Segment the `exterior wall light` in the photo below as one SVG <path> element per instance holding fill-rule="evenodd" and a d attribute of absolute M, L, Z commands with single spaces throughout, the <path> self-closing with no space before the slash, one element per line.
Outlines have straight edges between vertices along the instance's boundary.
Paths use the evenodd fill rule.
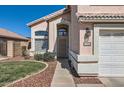
<path fill-rule="evenodd" d="M 83 45 L 86 46 L 91 46 L 91 42 L 89 42 L 89 39 L 91 35 L 91 31 L 88 27 L 85 29 L 84 40 Z"/>

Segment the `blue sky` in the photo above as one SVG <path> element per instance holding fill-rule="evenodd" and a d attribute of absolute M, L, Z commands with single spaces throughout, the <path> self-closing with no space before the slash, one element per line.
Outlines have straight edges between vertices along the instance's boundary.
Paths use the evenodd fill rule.
<path fill-rule="evenodd" d="M 60 9 L 64 8 L 64 4 L 63 6 L 61 5 L 38 5 L 40 6 L 36 5 L 38 6 L 34 5 L 25 6 L 21 5 L 23 6 L 4 6 L 0 5 L 0 28 L 4 28 L 9 30 L 13 32 L 15 32 L 23 36 L 28 37 L 30 36 L 30 28 L 26 26 L 27 23 L 44 16 L 48 14 L 56 11 Z"/>

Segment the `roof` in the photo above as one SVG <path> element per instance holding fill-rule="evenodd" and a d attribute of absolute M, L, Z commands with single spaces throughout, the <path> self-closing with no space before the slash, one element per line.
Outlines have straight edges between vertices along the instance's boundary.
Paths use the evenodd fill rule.
<path fill-rule="evenodd" d="M 28 23 L 27 26 L 30 26 L 28 27 L 32 26 L 32 25 L 37 23 L 41 21 L 46 21 L 50 19 L 58 16 L 64 13 L 67 9 L 68 8 L 64 8 L 55 12 L 45 16 L 33 21 Z"/>
<path fill-rule="evenodd" d="M 5 29 L 1 28 L 0 29 L 0 37 L 4 37 L 9 38 L 22 40 L 26 40 L 28 39 L 24 37 L 13 32 L 11 32 Z"/>
<path fill-rule="evenodd" d="M 113 20 L 123 21 L 124 23 L 124 13 L 77 13 L 77 16 L 80 22 L 81 21 L 85 22 L 88 21 L 99 21 L 110 20 L 111 22 L 111 20 L 115 21 Z"/>

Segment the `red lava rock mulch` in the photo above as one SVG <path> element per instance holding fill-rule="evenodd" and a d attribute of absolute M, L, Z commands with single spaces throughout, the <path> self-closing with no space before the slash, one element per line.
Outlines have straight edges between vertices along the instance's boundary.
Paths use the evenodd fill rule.
<path fill-rule="evenodd" d="M 48 68 L 44 71 L 40 73 L 25 79 L 17 82 L 9 86 L 10 87 L 50 87 L 52 81 L 56 66 L 57 62 L 48 62 Z"/>
<path fill-rule="evenodd" d="M 99 79 L 98 77 L 88 76 L 81 76 L 83 77 L 78 76 L 78 75 L 74 69 L 71 69 L 71 73 L 73 77 L 73 79 L 76 85 L 77 84 L 102 84 L 102 83 Z"/>
<path fill-rule="evenodd" d="M 102 82 L 96 77 L 77 77 L 73 76 L 73 77 L 75 84 L 102 84 Z"/>

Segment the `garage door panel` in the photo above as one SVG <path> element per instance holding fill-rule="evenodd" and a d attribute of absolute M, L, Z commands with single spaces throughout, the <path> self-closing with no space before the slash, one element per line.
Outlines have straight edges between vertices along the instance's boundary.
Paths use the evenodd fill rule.
<path fill-rule="evenodd" d="M 116 64 L 111 64 L 103 63 L 105 64 L 100 64 L 101 66 L 99 69 L 100 73 L 99 71 L 100 75 L 107 76 L 124 76 L 124 65 L 122 63 Z"/>
<path fill-rule="evenodd" d="M 104 62 L 104 63 L 102 63 L 100 65 L 102 68 L 110 68 L 111 70 L 112 68 L 124 68 L 124 65 L 123 62 L 119 62 L 118 60 L 117 62 L 111 64 L 111 62 Z M 102 62 L 102 61 L 101 61 Z M 118 62 L 118 63 L 117 63 Z"/>
<path fill-rule="evenodd" d="M 100 49 L 115 49 L 115 48 L 119 49 L 123 49 L 124 51 L 124 42 L 122 43 L 118 43 L 118 41 L 115 45 L 115 43 L 102 43 L 98 46 L 100 46 Z"/>
<path fill-rule="evenodd" d="M 118 38 L 114 36 L 115 37 L 109 36 L 111 37 L 103 37 L 101 38 L 100 36 L 99 40 L 101 40 L 103 42 L 111 42 L 109 41 L 114 42 L 123 42 L 124 40 L 124 38 Z"/>
<path fill-rule="evenodd" d="M 108 56 L 106 55 L 110 56 L 108 55 L 113 56 L 111 55 L 116 56 L 124 56 L 124 50 L 120 49 L 122 50 L 108 50 L 110 49 L 106 50 L 102 49 L 102 51 L 100 51 L 99 55 L 102 56 Z"/>
<path fill-rule="evenodd" d="M 100 59 L 99 61 L 106 62 L 114 62 L 112 63 L 119 62 L 117 63 L 121 62 L 124 62 L 124 60 L 123 56 L 117 56 L 113 57 L 109 56 L 100 56 L 99 60 Z"/>
<path fill-rule="evenodd" d="M 123 36 L 124 34 L 120 34 L 120 33 L 124 33 L 124 31 L 100 31 L 99 42 L 99 75 L 104 76 L 124 76 L 124 36 Z"/>

